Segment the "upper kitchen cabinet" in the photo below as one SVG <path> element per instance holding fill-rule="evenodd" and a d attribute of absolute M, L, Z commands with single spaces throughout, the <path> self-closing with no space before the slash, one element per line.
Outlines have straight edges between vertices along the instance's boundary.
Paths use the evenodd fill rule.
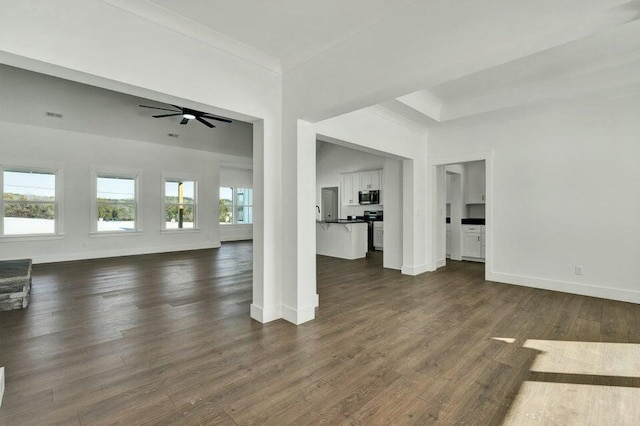
<path fill-rule="evenodd" d="M 465 163 L 466 171 L 466 204 L 485 204 L 486 195 L 485 192 L 486 188 L 485 177 L 485 161 L 477 161 L 473 162 Z"/>
<path fill-rule="evenodd" d="M 375 170 L 371 171 L 357 172 L 341 174 L 342 205 L 359 205 L 359 199 L 358 195 L 359 191 L 374 190 L 381 190 L 382 174 L 382 170 Z M 380 193 L 380 205 L 382 202 L 382 190 Z"/>
<path fill-rule="evenodd" d="M 346 174 L 342 174 L 341 186 L 342 194 L 342 205 L 358 205 L 359 203 L 358 197 L 359 185 L 360 182 L 358 173 L 348 173 Z"/>
<path fill-rule="evenodd" d="M 360 190 L 381 190 L 381 175 L 380 170 L 374 170 L 372 171 L 359 172 L 360 180 Z"/>

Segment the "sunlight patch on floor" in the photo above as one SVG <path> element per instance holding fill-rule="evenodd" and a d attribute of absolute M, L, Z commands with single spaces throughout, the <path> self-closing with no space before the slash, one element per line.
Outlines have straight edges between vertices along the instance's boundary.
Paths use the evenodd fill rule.
<path fill-rule="evenodd" d="M 620 343 L 586 342 L 537 340 L 526 340 L 523 347 L 537 350 L 542 352 L 536 358 L 530 370 L 540 372 L 613 376 L 640 377 L 640 344 Z"/>
<path fill-rule="evenodd" d="M 530 339 L 525 341 L 523 348 L 539 351 L 530 368 L 530 376 L 522 385 L 503 423 L 509 425 L 640 425 L 640 368 L 640 344 L 595 342 L 537 340 Z M 492 339 L 513 344 L 513 339 L 503 338 Z"/>
<path fill-rule="evenodd" d="M 618 426 L 627 425 L 637 425 L 640 418 L 640 388 L 616 387 L 572 384 L 567 383 L 532 382 L 526 381 L 522 386 L 503 424 L 516 426 L 537 425 L 614 425 Z"/>

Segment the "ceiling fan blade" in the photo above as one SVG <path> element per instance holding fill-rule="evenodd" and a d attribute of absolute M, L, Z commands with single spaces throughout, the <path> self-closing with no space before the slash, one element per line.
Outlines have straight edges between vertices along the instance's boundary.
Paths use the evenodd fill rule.
<path fill-rule="evenodd" d="M 139 105 L 140 107 L 153 109 L 169 111 L 173 111 L 176 112 L 175 110 L 169 109 L 158 107 L 142 105 Z"/>
<path fill-rule="evenodd" d="M 167 114 L 159 115 L 155 115 L 152 117 L 156 118 L 160 118 L 174 116 L 182 115 L 182 113 L 180 111 L 179 113 Z"/>
<path fill-rule="evenodd" d="M 201 116 L 208 119 L 220 121 L 228 123 L 232 123 L 232 121 L 228 119 L 220 118 L 212 116 L 208 114 L 202 114 Z"/>
<path fill-rule="evenodd" d="M 181 125 L 185 125 L 188 124 L 189 120 L 188 118 L 183 118 L 180 123 Z"/>
<path fill-rule="evenodd" d="M 214 128 L 215 126 L 212 124 L 206 121 L 200 116 L 196 116 L 196 120 L 204 124 L 210 128 Z"/>

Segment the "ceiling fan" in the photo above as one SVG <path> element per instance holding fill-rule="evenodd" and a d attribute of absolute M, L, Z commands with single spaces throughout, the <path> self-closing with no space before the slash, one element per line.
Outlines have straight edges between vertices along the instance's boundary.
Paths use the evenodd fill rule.
<path fill-rule="evenodd" d="M 195 119 L 210 128 L 217 127 L 204 119 L 220 121 L 227 123 L 232 123 L 231 120 L 214 116 L 208 113 L 188 108 L 171 105 L 178 110 L 176 110 L 158 107 L 143 105 L 139 105 L 140 107 L 161 110 L 173 112 L 169 114 L 154 115 L 153 118 L 160 118 L 176 116 L 182 116 L 181 125 L 185 125 L 189 123 L 189 121 Z"/>

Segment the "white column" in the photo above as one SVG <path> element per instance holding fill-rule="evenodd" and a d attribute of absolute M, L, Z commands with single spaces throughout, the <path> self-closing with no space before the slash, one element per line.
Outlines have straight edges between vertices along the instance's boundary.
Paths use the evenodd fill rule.
<path fill-rule="evenodd" d="M 316 249 L 315 202 L 316 158 L 315 153 L 316 135 L 312 124 L 299 120 L 291 120 L 283 126 L 283 183 L 284 193 L 283 197 L 284 223 L 282 314 L 283 318 L 295 324 L 300 324 L 315 318 L 315 308 L 318 304 L 316 285 Z"/>
<path fill-rule="evenodd" d="M 282 219 L 281 212 L 282 208 L 281 175 L 281 139 L 278 125 L 260 120 L 253 123 L 253 132 L 254 144 L 253 151 L 254 213 L 253 236 L 253 301 L 251 307 L 251 318 L 264 323 L 281 318 L 282 291 L 281 287 L 282 267 Z"/>
<path fill-rule="evenodd" d="M 430 229 L 426 213 L 427 185 L 427 163 L 420 152 L 411 160 L 403 160 L 403 257 L 402 274 L 417 275 L 432 269 L 431 263 L 428 257 L 431 253 L 429 249 L 428 229 Z"/>

